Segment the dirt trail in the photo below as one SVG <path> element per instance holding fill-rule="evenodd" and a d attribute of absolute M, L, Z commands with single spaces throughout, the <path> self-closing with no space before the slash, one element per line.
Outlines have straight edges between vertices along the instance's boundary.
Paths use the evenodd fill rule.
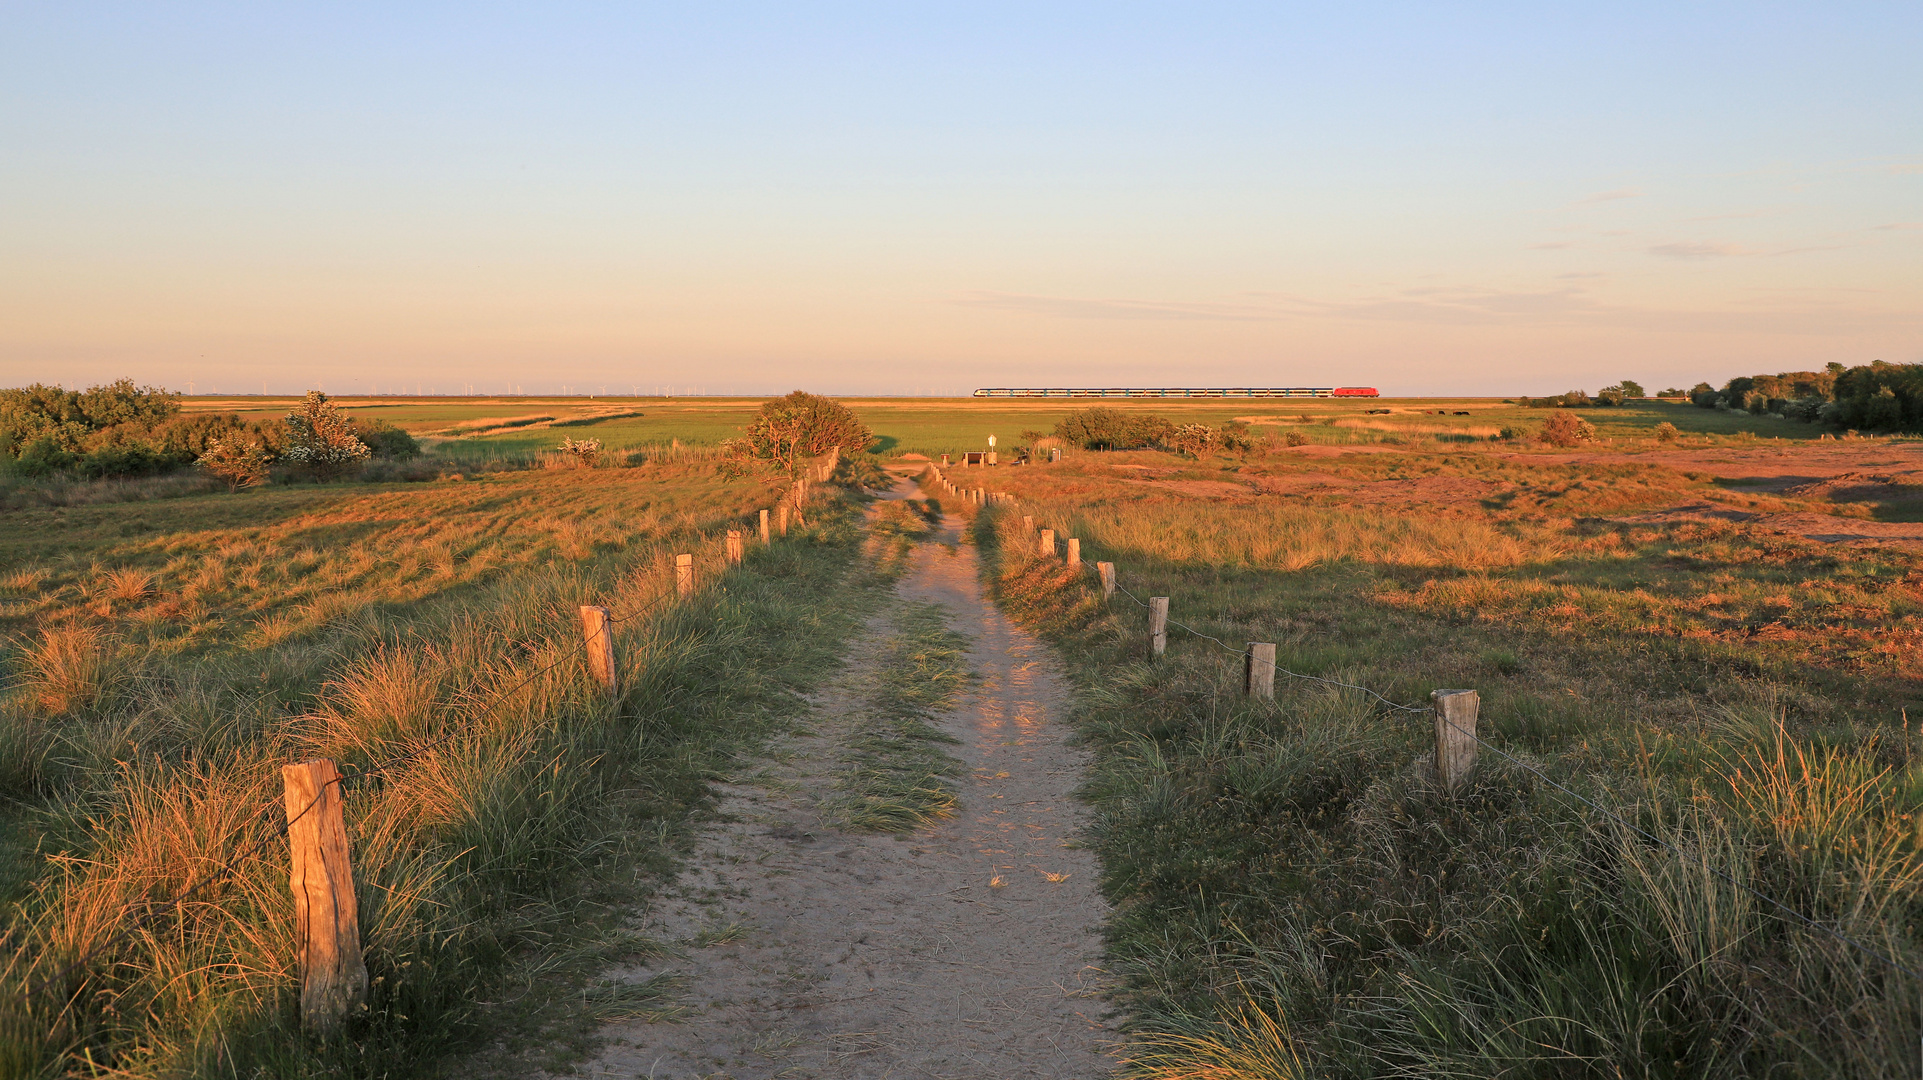
<path fill-rule="evenodd" d="M 819 809 L 889 626 L 885 614 L 874 621 L 837 680 L 820 695 L 806 732 L 780 741 L 774 766 L 725 788 L 719 821 L 703 838 L 684 875 L 638 921 L 649 935 L 679 945 L 678 954 L 612 974 L 624 982 L 679 976 L 685 1015 L 675 1021 L 612 1023 L 607 1046 L 581 1070 L 591 1076 L 682 1078 L 1100 1078 L 1114 1067 L 1104 1051 L 1117 1041 L 1102 1000 L 1098 929 L 1104 914 L 1094 855 L 1076 843 L 1087 812 L 1069 796 L 1081 780 L 1087 755 L 1065 742 L 1066 683 L 1046 645 L 1006 620 L 982 595 L 976 554 L 947 519 L 936 541 L 919 544 L 897 588 L 898 600 L 938 603 L 970 644 L 969 661 L 980 681 L 940 723 L 960 743 L 948 749 L 962 762 L 959 814 L 930 828 L 900 836 L 841 832 L 825 824 Z M 913 497 L 905 482 L 888 497 Z"/>

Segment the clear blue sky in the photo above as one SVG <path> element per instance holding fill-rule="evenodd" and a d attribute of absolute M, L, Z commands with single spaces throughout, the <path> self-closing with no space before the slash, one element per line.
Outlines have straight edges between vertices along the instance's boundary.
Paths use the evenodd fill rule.
<path fill-rule="evenodd" d="M 13 4 L 0 28 L 0 382 L 134 379 L 222 391 L 504 388 L 947 391 L 994 384 L 1373 384 L 1395 393 L 1535 393 L 1637 378 L 1650 388 L 1828 362 L 1923 361 L 1923 5 L 1906 4 L 1280 5 L 349 5 Z"/>

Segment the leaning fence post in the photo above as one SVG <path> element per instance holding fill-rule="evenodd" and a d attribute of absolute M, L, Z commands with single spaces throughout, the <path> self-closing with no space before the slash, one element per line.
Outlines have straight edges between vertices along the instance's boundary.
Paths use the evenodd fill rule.
<path fill-rule="evenodd" d="M 1276 645 L 1272 643 L 1248 642 L 1245 655 L 1244 696 L 1262 699 L 1273 699 L 1274 688 Z"/>
<path fill-rule="evenodd" d="M 1475 729 L 1479 707 L 1479 694 L 1473 690 L 1453 690 L 1439 689 L 1432 692 L 1435 718 L 1436 749 L 1434 761 L 1438 781 L 1446 790 L 1453 792 L 1459 789 L 1474 768 L 1477 749 Z"/>
<path fill-rule="evenodd" d="M 770 514 L 767 509 L 760 509 L 758 517 L 759 538 L 762 544 L 767 546 L 771 541 Z"/>
<path fill-rule="evenodd" d="M 1116 583 L 1115 565 L 1111 562 L 1100 562 L 1096 564 L 1102 588 L 1104 599 L 1111 597 L 1115 591 Z"/>
<path fill-rule="evenodd" d="M 1055 552 L 1055 532 L 1051 529 L 1043 529 L 1040 533 L 1037 551 L 1040 556 L 1053 558 Z"/>
<path fill-rule="evenodd" d="M 1167 640 L 1167 628 L 1169 608 L 1169 597 L 1151 597 L 1149 603 L 1149 644 L 1151 657 L 1161 657 L 1165 652 Z"/>
<path fill-rule="evenodd" d="M 692 554 L 677 554 L 675 558 L 677 594 L 683 597 L 692 595 L 695 590 L 695 571 Z"/>
<path fill-rule="evenodd" d="M 1078 538 L 1069 538 L 1066 542 L 1066 566 L 1071 569 L 1079 569 L 1081 564 L 1080 543 Z"/>
<path fill-rule="evenodd" d="M 593 676 L 611 698 L 618 695 L 615 661 L 609 609 L 603 606 L 584 605 L 579 608 L 582 623 L 588 663 Z"/>
<path fill-rule="evenodd" d="M 726 531 L 726 554 L 727 562 L 731 565 L 739 565 L 744 559 L 744 540 L 741 531 L 732 529 Z"/>
<path fill-rule="evenodd" d="M 336 764 L 330 759 L 311 759 L 282 769 L 291 861 L 290 886 L 294 896 L 298 964 L 301 974 L 301 1023 L 309 1031 L 326 1035 L 336 1030 L 347 1013 L 363 1004 L 369 978 L 361 951 L 357 909 Z"/>

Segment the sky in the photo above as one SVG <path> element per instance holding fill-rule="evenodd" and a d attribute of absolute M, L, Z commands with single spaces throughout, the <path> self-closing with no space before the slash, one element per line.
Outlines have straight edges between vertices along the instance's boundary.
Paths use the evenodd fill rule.
<path fill-rule="evenodd" d="M 1923 362 L 1923 3 L 1139 4 L 710 3 L 677 4 L 11 3 L 0 6 L 0 384 L 135 381 L 206 392 L 764 393 L 951 394 L 982 386 L 1376 386 L 1389 395 L 1540 394 L 1634 379 L 1650 390 L 1837 362 Z"/>

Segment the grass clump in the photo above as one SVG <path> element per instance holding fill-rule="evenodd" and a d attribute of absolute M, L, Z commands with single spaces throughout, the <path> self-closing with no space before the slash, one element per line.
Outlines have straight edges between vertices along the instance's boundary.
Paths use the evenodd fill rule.
<path fill-rule="evenodd" d="M 908 832 L 952 815 L 960 805 L 956 782 L 961 765 L 940 746 L 958 741 L 935 725 L 937 714 L 950 707 L 974 679 L 966 660 L 967 640 L 948 628 L 942 609 L 930 603 L 905 604 L 888 615 L 894 632 L 882 645 L 854 718 L 855 729 L 847 740 L 832 792 L 823 803 L 824 818 L 844 828 L 883 832 Z"/>
<path fill-rule="evenodd" d="M 1566 467 L 1409 454 L 1314 466 L 1353 483 L 1457 485 L 1470 476 L 1502 477 L 1501 497 L 1436 499 L 1423 515 L 1362 505 L 1348 492 L 1279 504 L 1188 496 L 1171 462 L 1141 454 L 1132 474 L 1101 465 L 1011 477 L 1020 514 L 991 511 L 975 522 L 1002 605 L 1061 646 L 1080 684 L 1078 724 L 1098 755 L 1087 789 L 1111 914 L 1106 937 L 1132 1034 L 1128 1058 L 1140 1076 L 1221 1080 L 1281 1076 L 1901 1076 L 1916 1070 L 1918 983 L 1905 973 L 1749 895 L 1732 879 L 1916 969 L 1923 959 L 1909 929 L 1923 913 L 1921 739 L 1904 722 L 1914 666 L 1881 648 L 1917 611 L 1900 588 L 1920 564 L 1902 551 L 1853 552 L 1851 559 L 1740 525 L 1614 526 L 1557 511 L 1562 499 L 1615 508 L 1669 498 L 1692 482 L 1651 468 Z M 1081 539 L 1084 560 L 1115 560 L 1124 588 L 1172 598 L 1172 617 L 1230 643 L 1275 641 L 1282 668 L 1374 688 L 1395 701 L 1421 703 L 1433 687 L 1478 687 L 1485 736 L 1520 765 L 1486 750 L 1470 786 L 1450 796 L 1430 776 L 1431 724 L 1350 689 L 1280 678 L 1273 703 L 1241 698 L 1239 658 L 1174 628 L 1164 660 L 1144 659 L 1142 610 L 1033 552 L 1019 515 Z M 1627 820 L 1631 828 L 1548 785 L 1536 770 Z"/>

